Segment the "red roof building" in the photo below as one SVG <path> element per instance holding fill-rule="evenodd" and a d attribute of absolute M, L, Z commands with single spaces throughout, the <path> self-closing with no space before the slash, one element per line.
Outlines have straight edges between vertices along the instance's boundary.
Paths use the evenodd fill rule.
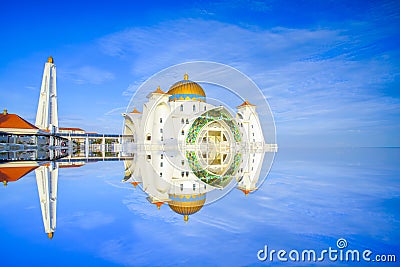
<path fill-rule="evenodd" d="M 16 114 L 8 114 L 6 109 L 0 116 L 0 131 L 9 133 L 18 134 L 36 134 L 40 132 L 40 129 L 30 123 Z"/>
<path fill-rule="evenodd" d="M 10 182 L 14 182 L 20 179 L 32 171 L 39 167 L 39 165 L 35 162 L 15 162 L 11 163 L 5 164 L 0 165 L 0 181 L 3 182 L 4 186 L 5 186 Z"/>

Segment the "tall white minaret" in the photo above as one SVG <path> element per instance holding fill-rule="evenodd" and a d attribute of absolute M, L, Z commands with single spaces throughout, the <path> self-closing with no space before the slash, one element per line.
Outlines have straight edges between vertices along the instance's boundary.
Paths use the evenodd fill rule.
<path fill-rule="evenodd" d="M 56 214 L 57 194 L 58 172 L 58 166 L 56 162 L 52 162 L 41 166 L 35 170 L 38 190 L 41 208 L 43 222 L 45 231 L 50 239 L 52 238 L 56 227 Z"/>
<path fill-rule="evenodd" d="M 57 101 L 56 78 L 56 67 L 53 58 L 50 56 L 45 64 L 42 81 L 38 106 L 36 118 L 35 126 L 43 130 L 49 131 L 53 133 L 58 131 L 58 114 Z"/>

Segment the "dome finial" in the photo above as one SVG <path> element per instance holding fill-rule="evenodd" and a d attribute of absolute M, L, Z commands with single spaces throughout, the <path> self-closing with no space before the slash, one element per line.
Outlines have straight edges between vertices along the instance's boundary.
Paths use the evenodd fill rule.
<path fill-rule="evenodd" d="M 189 76 L 186 72 L 184 75 L 184 80 L 189 80 Z"/>
<path fill-rule="evenodd" d="M 6 187 L 8 183 L 7 182 L 5 179 L 3 182 L 4 187 L 5 186 Z"/>
<path fill-rule="evenodd" d="M 48 59 L 48 63 L 54 63 L 54 60 L 52 56 L 49 56 Z"/>
<path fill-rule="evenodd" d="M 189 215 L 184 215 L 184 221 L 187 222 L 188 222 L 189 218 Z"/>

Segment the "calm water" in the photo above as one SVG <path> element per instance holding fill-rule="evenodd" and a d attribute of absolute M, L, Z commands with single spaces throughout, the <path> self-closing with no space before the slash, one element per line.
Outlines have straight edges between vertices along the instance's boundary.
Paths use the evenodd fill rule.
<path fill-rule="evenodd" d="M 336 239 L 345 238 L 348 243 L 347 249 L 370 250 L 377 254 L 396 254 L 398 265 L 400 261 L 400 149 L 365 148 L 361 149 L 337 149 L 325 150 L 319 149 L 304 151 L 292 149 L 280 149 L 267 180 L 258 191 L 246 197 L 241 191 L 235 189 L 220 201 L 204 207 L 201 211 L 191 216 L 188 223 L 183 222 L 181 215 L 175 214 L 165 204 L 159 210 L 145 199 L 147 195 L 138 188 L 134 189 L 131 184 L 121 183 L 124 173 L 123 162 L 107 162 L 89 163 L 81 168 L 59 169 L 57 216 L 57 227 L 53 240 L 48 239 L 44 232 L 34 172 L 0 190 L 0 232 L 2 255 L 1 266 L 104 266 L 220 266 L 277 265 L 287 266 L 312 265 L 309 261 L 305 263 L 258 261 L 256 253 L 267 244 L 269 249 L 301 250 L 310 249 L 320 251 L 329 247 L 336 248 Z M 321 263 L 327 266 L 366 265 L 362 263 L 331 262 L 326 261 Z M 384 267 L 397 265 L 385 262 Z"/>

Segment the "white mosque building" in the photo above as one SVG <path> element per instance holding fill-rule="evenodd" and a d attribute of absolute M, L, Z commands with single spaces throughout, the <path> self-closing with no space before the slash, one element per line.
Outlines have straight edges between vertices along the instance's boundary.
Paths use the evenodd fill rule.
<path fill-rule="evenodd" d="M 255 105 L 245 101 L 237 107 L 237 111 L 234 116 L 225 106 L 215 106 L 206 102 L 206 95 L 202 87 L 196 82 L 189 80 L 188 74 L 184 74 L 184 79 L 175 83 L 165 92 L 159 87 L 147 96 L 148 100 L 140 112 L 136 107 L 129 113 L 124 113 L 125 122 L 124 129 L 124 135 L 130 137 L 125 139 L 125 146 L 131 145 L 130 151 L 135 151 L 133 160 L 125 161 L 125 176 L 124 181 L 128 181 L 135 185 L 141 184 L 143 190 L 149 195 L 148 200 L 159 207 L 166 202 L 172 210 L 184 216 L 184 220 L 188 221 L 188 216 L 200 210 L 206 202 L 207 193 L 214 190 L 222 190 L 235 179 L 237 184 L 237 188 L 247 194 L 257 189 L 256 184 L 259 178 L 265 151 L 276 152 L 277 144 L 266 144 Z"/>

